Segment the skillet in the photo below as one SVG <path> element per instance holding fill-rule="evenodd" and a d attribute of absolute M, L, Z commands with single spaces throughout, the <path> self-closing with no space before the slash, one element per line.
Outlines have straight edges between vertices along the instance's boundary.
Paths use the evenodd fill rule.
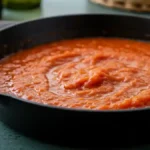
<path fill-rule="evenodd" d="M 150 118 L 149 120 L 150 112 L 150 108 L 146 108 L 130 110 L 104 111 L 84 110 L 64 108 L 44 105 L 33 102 L 8 95 L 4 95 L 0 94 L 0 120 L 10 127 L 28 136 L 32 136 L 35 138 L 49 142 L 78 145 L 87 145 L 94 144 L 107 146 L 111 145 L 126 144 L 148 143 L 149 141 L 144 134 L 149 134 Z M 0 59 L 12 53 L 38 45 L 43 44 L 48 42 L 52 42 L 64 39 L 82 38 L 89 37 L 117 37 L 148 41 L 150 40 L 150 19 L 130 16 L 116 15 L 92 14 L 83 15 L 71 15 L 40 19 L 21 23 L 4 29 L 0 31 Z"/>

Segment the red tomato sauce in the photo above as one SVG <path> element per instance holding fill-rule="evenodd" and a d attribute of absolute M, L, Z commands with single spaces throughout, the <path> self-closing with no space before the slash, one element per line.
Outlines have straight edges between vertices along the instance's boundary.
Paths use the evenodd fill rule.
<path fill-rule="evenodd" d="M 39 46 L 26 50 L 21 51 L 6 58 L 0 61 L 0 93 L 13 95 L 32 101 L 48 105 L 61 106 L 61 107 L 85 109 L 106 110 L 127 109 L 145 107 L 150 106 L 150 44 L 148 43 L 131 40 L 128 40 L 116 38 L 88 38 L 84 39 L 66 40 Z"/>

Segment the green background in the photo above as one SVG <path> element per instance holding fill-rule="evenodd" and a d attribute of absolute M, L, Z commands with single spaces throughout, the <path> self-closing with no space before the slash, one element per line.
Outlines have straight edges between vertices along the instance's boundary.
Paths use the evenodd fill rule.
<path fill-rule="evenodd" d="M 81 14 L 92 13 L 98 13 L 117 14 L 132 15 L 146 17 L 150 17 L 150 14 L 146 13 L 135 13 L 126 11 L 122 11 L 114 9 L 111 9 L 97 5 L 91 3 L 90 4 L 88 0 L 43 0 L 41 8 L 36 9 L 28 11 L 14 11 L 6 9 L 3 10 L 3 19 L 6 20 L 18 21 L 29 20 L 39 18 L 61 15 L 74 14 L 78 14 L 83 13 Z M 27 137 L 25 137 L 9 128 L 1 122 L 0 123 L 0 150 L 63 150 L 70 150 L 71 148 L 62 147 L 46 144 L 43 143 Z M 144 145 L 146 146 L 127 148 L 118 148 L 118 150 L 150 150 L 150 145 Z M 100 149 L 103 150 L 107 150 L 105 149 Z"/>

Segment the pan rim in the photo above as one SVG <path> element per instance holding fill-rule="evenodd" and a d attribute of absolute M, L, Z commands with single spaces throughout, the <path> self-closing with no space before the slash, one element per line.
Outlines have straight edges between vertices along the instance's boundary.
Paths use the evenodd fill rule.
<path fill-rule="evenodd" d="M 63 15 L 48 17 L 41 18 L 28 20 L 19 22 L 13 22 L 13 23 L 12 25 L 8 25 L 8 26 L 1 29 L 0 28 L 0 32 L 7 30 L 16 26 L 24 25 L 29 23 L 33 23 L 39 21 L 51 19 L 67 18 L 72 17 L 74 17 L 81 16 L 79 17 L 90 16 L 92 17 L 93 16 L 97 16 L 110 17 L 119 17 L 130 18 L 139 19 L 146 20 L 144 19 L 149 20 L 150 20 L 150 18 L 140 16 L 123 14 L 110 14 L 100 13 L 102 14 L 98 13 L 85 13 L 87 14 L 82 13 L 81 14 L 77 14 Z"/>

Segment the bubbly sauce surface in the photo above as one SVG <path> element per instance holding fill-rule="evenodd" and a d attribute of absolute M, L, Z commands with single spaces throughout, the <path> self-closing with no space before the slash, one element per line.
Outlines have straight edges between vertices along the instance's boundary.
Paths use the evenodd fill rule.
<path fill-rule="evenodd" d="M 127 109 L 145 107 L 150 106 L 150 44 L 137 41 L 113 38 L 89 38 L 85 39 L 66 40 L 43 45 L 19 52 L 0 61 L 0 93 L 9 94 L 29 100 L 44 104 L 72 108 L 86 109 L 105 110 Z"/>

